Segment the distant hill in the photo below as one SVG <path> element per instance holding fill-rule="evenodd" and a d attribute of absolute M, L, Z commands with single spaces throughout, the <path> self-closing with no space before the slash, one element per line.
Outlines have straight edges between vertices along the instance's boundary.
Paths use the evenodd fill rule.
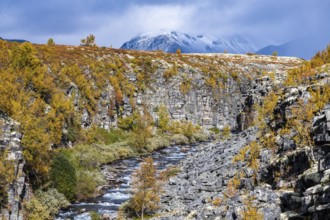
<path fill-rule="evenodd" d="M 305 39 L 301 39 L 285 43 L 285 44 L 274 46 L 276 45 L 270 45 L 265 47 L 261 49 L 256 52 L 257 54 L 270 55 L 275 51 L 277 52 L 279 56 L 291 56 L 298 57 L 306 59 L 310 59 L 313 55 L 314 56 L 317 51 L 319 51 L 327 45 L 330 41 L 325 40 L 312 39 L 308 38 L 303 38 Z"/>
<path fill-rule="evenodd" d="M 173 31 L 171 32 L 166 32 L 146 33 L 140 34 L 136 36 L 122 45 L 121 49 L 146 50 L 161 50 L 165 52 L 176 52 L 177 49 L 181 49 L 181 53 L 217 53 L 226 51 L 229 53 L 241 53 L 254 52 L 260 48 L 257 44 L 249 40 L 238 35 L 226 38 L 206 35 L 201 35 L 193 36 L 183 33 Z"/>
<path fill-rule="evenodd" d="M 10 42 L 16 42 L 20 43 L 29 42 L 27 40 L 19 39 L 5 39 L 1 37 L 0 36 L 0 40 L 4 40 Z"/>

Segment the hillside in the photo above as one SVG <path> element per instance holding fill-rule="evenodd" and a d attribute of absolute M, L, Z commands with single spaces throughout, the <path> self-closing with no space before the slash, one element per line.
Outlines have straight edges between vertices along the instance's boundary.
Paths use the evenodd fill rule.
<path fill-rule="evenodd" d="M 259 110 L 263 104 L 276 100 L 272 95 L 289 98 L 285 95 L 287 91 L 295 95 L 297 91 L 288 89 L 292 87 L 299 87 L 298 94 L 306 96 L 300 85 L 308 86 L 319 81 L 319 73 L 325 72 L 327 77 L 327 55 L 321 53 L 310 63 L 305 63 L 299 58 L 252 55 L 222 54 L 170 54 L 162 52 L 149 52 L 122 50 L 86 46 L 34 45 L 27 43 L 20 44 L 0 41 L 0 89 L 1 129 L 0 146 L 3 150 L 1 156 L 0 172 L 1 180 L 0 194 L 3 199 L 0 201 L 1 213 L 14 219 L 24 216 L 28 218 L 42 214 L 47 218 L 54 215 L 58 208 L 68 205 L 67 200 L 72 201 L 80 200 L 94 195 L 97 188 L 106 183 L 99 170 L 100 165 L 122 158 L 146 153 L 170 144 L 191 143 L 208 140 L 217 133 L 227 130 L 240 132 L 255 124 L 256 115 L 267 118 L 271 116 L 274 103 L 269 104 L 271 109 Z M 321 108 L 325 101 L 321 102 L 317 109 L 313 109 L 313 114 Z M 49 209 L 49 204 L 56 204 L 53 209 Z M 237 149 L 244 146 L 242 142 Z M 56 202 L 46 203 L 50 200 Z"/>
<path fill-rule="evenodd" d="M 318 37 L 314 36 L 313 37 L 298 39 L 279 45 L 270 45 L 260 49 L 254 53 L 266 55 L 271 55 L 275 51 L 281 56 L 291 56 L 303 58 L 307 60 L 311 59 L 314 55 L 315 55 L 316 51 L 322 50 L 327 44 L 328 43 L 327 39 L 318 39 Z M 309 45 L 306 49 L 305 45 Z"/>

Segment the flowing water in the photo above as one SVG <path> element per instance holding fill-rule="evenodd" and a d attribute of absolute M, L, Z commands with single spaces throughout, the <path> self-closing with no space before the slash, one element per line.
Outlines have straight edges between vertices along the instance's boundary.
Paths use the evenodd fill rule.
<path fill-rule="evenodd" d="M 133 158 L 121 160 L 103 167 L 103 172 L 106 176 L 109 183 L 109 186 L 102 195 L 95 198 L 92 198 L 85 202 L 73 204 L 64 210 L 61 210 L 55 220 L 69 219 L 80 220 L 87 220 L 91 219 L 89 213 L 94 211 L 103 216 L 113 217 L 116 216 L 118 209 L 122 203 L 128 200 L 131 196 L 131 185 L 130 187 L 132 173 L 138 169 L 143 158 L 139 157 L 137 158 Z M 158 170 L 166 169 L 169 166 L 176 165 L 189 154 L 196 151 L 196 146 L 171 146 L 154 152 L 150 155 L 153 159 Z"/>

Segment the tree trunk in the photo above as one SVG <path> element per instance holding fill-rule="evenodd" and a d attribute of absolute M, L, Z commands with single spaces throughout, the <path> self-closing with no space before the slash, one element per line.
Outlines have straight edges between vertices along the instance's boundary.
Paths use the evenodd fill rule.
<path fill-rule="evenodd" d="M 144 203 L 143 201 L 141 212 L 141 220 L 144 220 Z"/>

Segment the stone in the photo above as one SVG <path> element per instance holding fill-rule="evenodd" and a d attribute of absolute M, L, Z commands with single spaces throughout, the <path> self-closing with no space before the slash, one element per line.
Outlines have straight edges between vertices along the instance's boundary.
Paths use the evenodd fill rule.
<path fill-rule="evenodd" d="M 314 139 L 316 145 L 320 147 L 330 147 L 330 104 L 329 102 L 320 113 L 320 115 L 314 118 L 312 127 L 313 137 L 313 141 Z M 329 152 L 330 150 L 330 149 L 326 148 L 326 151 Z"/>

